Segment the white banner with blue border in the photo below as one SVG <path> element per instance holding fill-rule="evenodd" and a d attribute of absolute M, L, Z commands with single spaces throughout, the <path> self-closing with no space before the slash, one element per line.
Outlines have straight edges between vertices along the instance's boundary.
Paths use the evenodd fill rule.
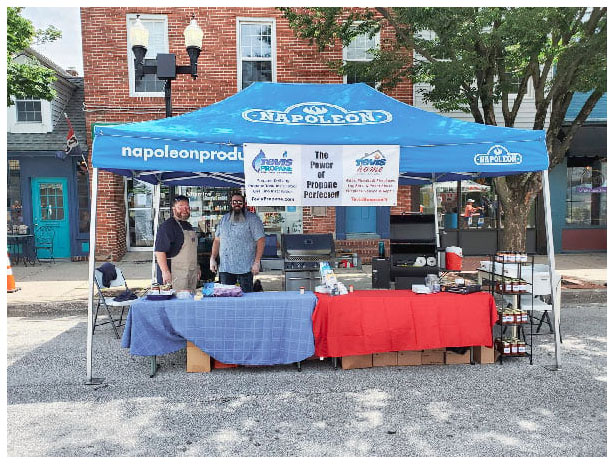
<path fill-rule="evenodd" d="M 243 145 L 246 199 L 249 206 L 396 206 L 398 188 L 400 147 L 396 145 L 303 145 L 281 144 L 252 144 L 248 143 Z"/>

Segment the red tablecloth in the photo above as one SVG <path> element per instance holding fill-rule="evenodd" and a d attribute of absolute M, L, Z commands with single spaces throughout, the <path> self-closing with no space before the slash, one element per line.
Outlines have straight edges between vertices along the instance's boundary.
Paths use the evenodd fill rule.
<path fill-rule="evenodd" d="M 443 292 L 429 295 L 416 294 L 409 290 L 365 290 L 339 296 L 333 296 L 317 293 L 318 301 L 312 316 L 316 356 L 333 357 L 395 351 L 431 349 L 445 347 L 482 346 L 492 346 L 492 328 L 497 320 L 497 311 L 492 295 L 484 292 L 462 295 Z"/>

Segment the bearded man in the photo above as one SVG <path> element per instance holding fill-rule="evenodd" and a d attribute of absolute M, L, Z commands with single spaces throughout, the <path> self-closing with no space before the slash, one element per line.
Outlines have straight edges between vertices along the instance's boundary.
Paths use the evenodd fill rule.
<path fill-rule="evenodd" d="M 197 242 L 196 233 L 188 221 L 190 214 L 189 199 L 185 196 L 179 195 L 174 198 L 172 210 L 173 216 L 161 224 L 156 235 L 156 240 L 154 249 L 157 263 L 157 281 L 161 284 L 171 284 L 176 291 L 186 290 L 194 292 L 200 278 L 200 270 L 197 264 Z"/>
<path fill-rule="evenodd" d="M 253 292 L 253 277 L 259 273 L 260 267 L 260 262 L 265 246 L 265 238 L 264 227 L 259 217 L 255 214 L 246 210 L 245 199 L 243 195 L 237 193 L 231 196 L 231 211 L 223 216 L 216 229 L 211 253 L 210 268 L 213 273 L 218 272 L 217 258 L 219 254 L 220 260 L 219 271 L 220 283 L 231 285 L 239 283 L 244 293 Z"/>

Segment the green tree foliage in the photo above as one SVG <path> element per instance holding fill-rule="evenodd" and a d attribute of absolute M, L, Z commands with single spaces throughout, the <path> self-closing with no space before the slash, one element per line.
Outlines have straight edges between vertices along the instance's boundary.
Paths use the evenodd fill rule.
<path fill-rule="evenodd" d="M 46 100 L 52 100 L 56 94 L 50 86 L 55 79 L 55 71 L 40 65 L 35 62 L 21 63 L 14 62 L 14 57 L 34 43 L 40 44 L 52 41 L 61 37 L 61 32 L 52 25 L 46 29 L 36 31 L 29 20 L 21 16 L 22 7 L 7 7 L 7 107 L 15 103 L 11 100 L 11 96 L 22 98 L 27 97 L 40 98 Z"/>
<path fill-rule="evenodd" d="M 606 61 L 607 23 L 606 8 L 500 8 L 430 8 L 377 8 L 363 10 L 336 8 L 281 8 L 282 12 L 297 36 L 308 40 L 323 52 L 340 42 L 346 45 L 358 34 L 374 34 L 383 27 L 392 27 L 396 41 L 373 51 L 374 60 L 358 69 L 351 69 L 349 64 L 334 61 L 329 65 L 340 73 L 359 72 L 363 80 L 381 82 L 381 89 L 392 88 L 403 80 L 430 84 L 422 97 L 443 112 L 460 110 L 471 114 L 475 122 L 492 125 L 515 126 L 520 107 L 531 84 L 535 102 L 533 129 L 545 129 L 551 169 L 562 161 L 576 133 L 606 90 Z M 504 246 L 510 249 L 524 249 L 527 218 L 531 203 L 541 188 L 541 172 L 496 179 L 495 185 L 506 215 Z M 592 93 L 564 136 L 561 127 L 573 95 L 576 91 Z M 495 108 L 501 104 L 501 121 Z"/>

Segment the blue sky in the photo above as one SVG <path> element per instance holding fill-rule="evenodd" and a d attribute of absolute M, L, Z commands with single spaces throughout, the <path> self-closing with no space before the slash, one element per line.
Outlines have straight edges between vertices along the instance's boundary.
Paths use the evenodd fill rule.
<path fill-rule="evenodd" d="M 60 8 L 42 7 L 25 7 L 21 15 L 30 20 L 36 29 L 45 29 L 51 24 L 62 31 L 62 38 L 49 44 L 38 46 L 32 46 L 35 50 L 47 57 L 60 66 L 65 69 L 72 67 L 76 68 L 80 76 L 83 76 L 82 50 L 81 35 L 80 10 L 76 7 L 64 7 Z"/>

